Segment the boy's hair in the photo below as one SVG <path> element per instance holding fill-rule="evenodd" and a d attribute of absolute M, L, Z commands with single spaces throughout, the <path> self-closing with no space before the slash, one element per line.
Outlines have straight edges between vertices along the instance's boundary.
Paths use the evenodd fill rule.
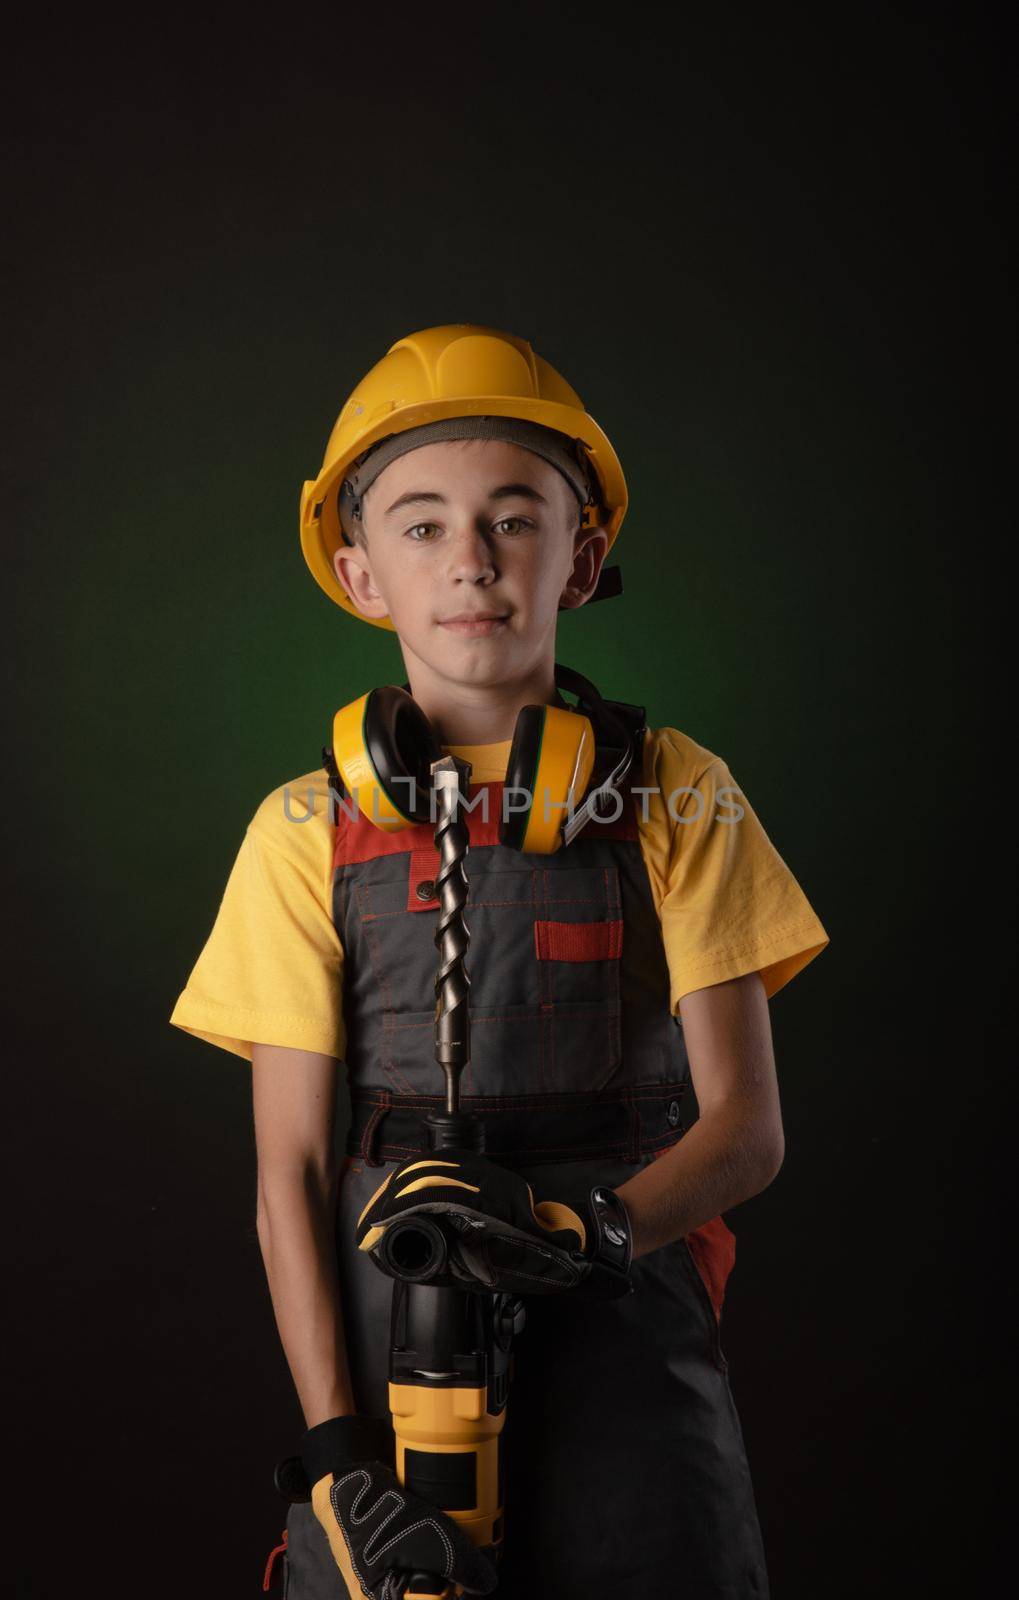
<path fill-rule="evenodd" d="M 597 481 L 586 460 L 583 444 L 541 424 L 515 418 L 479 415 L 444 419 L 391 435 L 377 442 L 355 461 L 340 487 L 338 501 L 340 527 L 346 541 L 367 550 L 362 501 L 369 487 L 387 466 L 400 455 L 433 442 L 466 442 L 473 439 L 501 439 L 524 446 L 553 465 L 566 480 L 578 500 L 579 510 L 599 503 Z"/>

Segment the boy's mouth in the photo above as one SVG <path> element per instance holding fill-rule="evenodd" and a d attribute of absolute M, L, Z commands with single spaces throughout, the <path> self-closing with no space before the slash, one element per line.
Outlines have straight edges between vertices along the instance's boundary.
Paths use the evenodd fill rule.
<path fill-rule="evenodd" d="M 454 632 L 469 636 L 484 636 L 495 632 L 504 625 L 508 614 L 496 613 L 478 612 L 476 613 L 463 613 L 447 619 L 443 619 L 439 624 Z"/>

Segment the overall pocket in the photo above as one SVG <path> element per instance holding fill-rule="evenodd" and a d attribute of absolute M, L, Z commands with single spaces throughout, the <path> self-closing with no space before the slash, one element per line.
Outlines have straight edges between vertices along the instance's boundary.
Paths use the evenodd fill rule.
<path fill-rule="evenodd" d="M 576 866 L 542 871 L 538 912 L 534 922 L 534 957 L 537 969 L 541 1026 L 537 1070 L 540 1089 L 544 1092 L 598 1090 L 606 1087 L 621 1063 L 621 965 L 624 928 L 618 867 L 610 864 L 601 866 Z"/>
<path fill-rule="evenodd" d="M 473 986 L 469 1000 L 471 1057 L 460 1079 L 461 1095 L 511 1096 L 532 1093 L 539 1087 L 535 1075 L 541 1042 L 539 1013 L 534 1002 L 485 1006 L 475 1001 Z M 387 1014 L 383 1022 L 376 1062 L 388 1085 L 401 1095 L 443 1095 L 445 1079 L 435 1056 L 435 1005 L 426 1010 Z"/>
<path fill-rule="evenodd" d="M 471 851 L 467 865 L 469 893 L 463 916 L 470 936 L 464 956 L 471 1024 L 471 1060 L 460 1082 L 464 1095 L 513 1095 L 601 1089 L 610 1081 L 621 1060 L 621 963 L 623 928 L 619 871 L 615 865 L 535 864 L 535 857 L 484 847 Z M 437 910 L 420 853 L 379 863 L 357 883 L 347 927 L 351 942 L 343 979 L 359 1023 L 360 1052 L 374 1070 L 360 1080 L 384 1082 L 401 1094 L 442 1093 L 443 1078 L 434 1051 Z"/>

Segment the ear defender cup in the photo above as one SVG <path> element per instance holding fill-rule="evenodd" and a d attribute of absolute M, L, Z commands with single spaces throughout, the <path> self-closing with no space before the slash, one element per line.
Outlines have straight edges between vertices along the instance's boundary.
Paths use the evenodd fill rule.
<path fill-rule="evenodd" d="M 333 728 L 333 757 L 347 791 L 355 798 L 360 812 L 384 831 L 393 832 L 430 819 L 431 764 L 441 759 L 443 754 L 427 717 L 409 692 L 389 684 L 374 689 L 335 713 Z"/>
<path fill-rule="evenodd" d="M 518 712 L 505 780 L 503 813 L 498 830 L 501 844 L 529 853 L 552 854 L 560 848 L 563 821 L 583 800 L 594 765 L 596 744 L 592 722 L 584 714 L 551 706 L 528 705 Z M 526 798 L 526 806 L 517 811 L 516 804 Z M 511 790 L 523 791 L 514 796 Z"/>
<path fill-rule="evenodd" d="M 598 748 L 597 724 L 609 744 L 629 743 L 630 733 L 604 702 L 594 684 L 573 669 L 555 663 L 555 682 L 579 697 L 576 710 L 560 697 L 560 705 L 527 705 L 518 712 L 505 776 L 503 813 L 499 825 L 499 843 L 527 853 L 554 854 L 562 845 L 562 828 L 571 813 L 582 806 L 595 768 Z M 347 791 L 356 801 L 360 814 L 388 833 L 431 820 L 432 765 L 444 756 L 431 724 L 408 689 L 388 685 L 376 688 L 336 712 L 333 724 L 333 759 Z"/>

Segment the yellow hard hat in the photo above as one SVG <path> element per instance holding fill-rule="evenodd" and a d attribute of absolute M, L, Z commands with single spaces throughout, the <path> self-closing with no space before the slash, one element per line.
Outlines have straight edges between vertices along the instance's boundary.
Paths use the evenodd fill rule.
<path fill-rule="evenodd" d="M 627 492 L 622 469 L 612 445 L 569 384 L 521 338 L 492 328 L 466 323 L 431 327 L 399 340 L 363 378 L 344 405 L 332 430 L 319 476 L 303 485 L 300 515 L 301 545 L 311 573 L 330 599 L 361 620 L 395 632 L 391 619 L 366 617 L 355 606 L 336 577 L 332 556 L 346 542 L 340 518 L 339 497 L 345 477 L 360 457 L 385 438 L 449 419 L 474 417 L 509 418 L 550 429 L 565 436 L 588 480 L 595 477 L 600 504 L 585 505 L 582 526 L 604 526 L 611 550 L 627 508 Z M 618 569 L 604 569 L 592 600 L 621 592 Z"/>

